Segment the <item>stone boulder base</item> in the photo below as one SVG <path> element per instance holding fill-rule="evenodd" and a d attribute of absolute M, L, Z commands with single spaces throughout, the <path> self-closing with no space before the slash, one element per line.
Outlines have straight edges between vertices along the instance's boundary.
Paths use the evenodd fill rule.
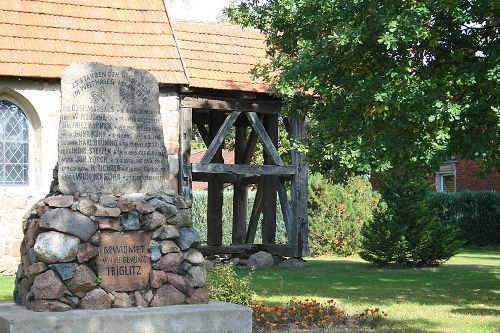
<path fill-rule="evenodd" d="M 248 260 L 247 265 L 251 267 L 268 267 L 272 266 L 274 262 L 273 257 L 271 254 L 263 251 L 260 251 L 250 256 Z"/>

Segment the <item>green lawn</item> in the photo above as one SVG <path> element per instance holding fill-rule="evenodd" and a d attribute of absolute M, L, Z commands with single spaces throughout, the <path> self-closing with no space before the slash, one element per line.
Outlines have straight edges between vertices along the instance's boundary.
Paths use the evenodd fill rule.
<path fill-rule="evenodd" d="M 8 301 L 12 301 L 13 299 L 13 295 L 12 295 L 14 287 L 14 276 L 0 276 L 0 302 Z"/>
<path fill-rule="evenodd" d="M 358 258 L 338 258 L 310 259 L 307 269 L 293 269 L 277 268 L 256 270 L 253 284 L 258 299 L 271 303 L 285 303 L 293 296 L 316 299 L 323 302 L 330 298 L 334 298 L 340 307 L 349 311 L 359 311 L 365 308 L 379 306 L 389 312 L 389 317 L 377 332 L 500 332 L 500 250 L 465 250 L 440 267 L 420 269 L 409 269 L 379 268 Z M 242 268 L 237 271 L 243 275 L 249 270 Z"/>
<path fill-rule="evenodd" d="M 255 270 L 253 286 L 257 293 L 257 299 L 272 303 L 285 303 L 293 296 L 304 298 L 314 298 L 320 301 L 325 301 L 329 298 L 334 298 L 341 307 L 349 311 L 359 311 L 367 307 L 380 306 L 389 312 L 389 317 L 377 332 L 500 332 L 500 250 L 465 250 L 445 264 L 435 268 L 415 269 L 401 269 L 379 268 L 356 258 L 338 258 L 310 259 L 307 269 L 294 269 L 276 268 Z M 0 301 L 12 300 L 13 277 L 0 277 Z M 250 270 L 243 268 L 238 268 L 239 274 L 245 274 Z"/>

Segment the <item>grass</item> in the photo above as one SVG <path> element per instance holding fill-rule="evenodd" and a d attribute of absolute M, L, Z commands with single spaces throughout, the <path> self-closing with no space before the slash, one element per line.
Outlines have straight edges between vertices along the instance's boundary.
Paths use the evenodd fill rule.
<path fill-rule="evenodd" d="M 429 268 L 413 269 L 379 268 L 358 258 L 332 258 L 310 259 L 307 269 L 277 268 L 255 270 L 253 282 L 253 287 L 257 294 L 256 298 L 271 304 L 285 304 L 293 295 L 302 298 L 313 298 L 319 301 L 325 301 L 329 298 L 334 298 L 340 307 L 350 312 L 358 312 L 365 308 L 379 306 L 390 313 L 388 318 L 376 332 L 500 332 L 500 250 L 465 250 L 441 266 Z M 238 269 L 238 274 L 245 274 L 249 269 Z"/>
<path fill-rule="evenodd" d="M 13 295 L 12 295 L 14 287 L 14 280 L 15 280 L 14 276 L 0 276 L 0 302 L 11 301 L 13 300 Z"/>
<path fill-rule="evenodd" d="M 368 307 L 380 306 L 389 312 L 389 316 L 382 326 L 374 332 L 500 332 L 500 250 L 465 250 L 443 265 L 431 268 L 411 269 L 379 268 L 357 258 L 332 258 L 310 259 L 307 269 L 279 268 L 259 269 L 254 272 L 253 287 L 257 294 L 256 298 L 272 304 L 285 304 L 293 295 L 302 298 L 313 298 L 319 301 L 325 301 L 329 298 L 334 298 L 339 306 L 347 311 L 356 312 Z M 14 277 L 0 277 L 0 301 L 11 301 Z M 250 271 L 245 268 L 239 268 L 238 273 L 243 275 Z"/>

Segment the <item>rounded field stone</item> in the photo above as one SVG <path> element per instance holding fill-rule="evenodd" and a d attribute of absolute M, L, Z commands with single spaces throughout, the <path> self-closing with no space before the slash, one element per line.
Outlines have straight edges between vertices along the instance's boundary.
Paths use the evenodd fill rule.
<path fill-rule="evenodd" d="M 86 265 L 82 264 L 76 268 L 75 272 L 74 277 L 66 282 L 68 289 L 73 293 L 82 292 L 86 292 L 97 286 L 96 278 L 97 278 L 93 271 Z"/>
<path fill-rule="evenodd" d="M 269 267 L 273 265 L 274 261 L 273 257 L 271 254 L 264 251 L 259 251 L 249 257 L 247 265 L 251 267 Z"/>
<path fill-rule="evenodd" d="M 157 198 L 153 198 L 147 201 L 149 205 L 153 206 L 157 211 L 161 213 L 167 218 L 173 216 L 177 214 L 177 208 L 172 204 L 165 202 L 164 201 Z"/>
<path fill-rule="evenodd" d="M 154 264 L 154 267 L 158 269 L 162 270 L 166 272 L 171 272 L 175 273 L 179 272 L 181 265 L 183 261 L 183 255 L 180 253 L 169 253 L 165 255 L 158 261 L 158 262 Z"/>
<path fill-rule="evenodd" d="M 71 306 L 65 303 L 58 300 L 51 300 L 41 299 L 39 300 L 35 300 L 30 306 L 30 307 L 33 311 L 40 312 L 60 312 L 67 311 L 72 309 Z"/>
<path fill-rule="evenodd" d="M 62 297 L 66 288 L 59 278 L 51 269 L 45 272 L 36 276 L 34 280 L 31 288 L 31 292 L 36 300 L 41 299 L 58 299 Z"/>
<path fill-rule="evenodd" d="M 98 288 L 92 290 L 85 295 L 82 300 L 80 307 L 83 309 L 107 309 L 111 308 L 111 299 L 107 292 L 102 289 Z"/>
<path fill-rule="evenodd" d="M 161 252 L 164 254 L 175 252 L 181 252 L 180 248 L 176 245 L 176 243 L 172 241 L 167 240 L 165 241 L 160 242 Z"/>
<path fill-rule="evenodd" d="M 150 304 L 151 307 L 164 306 L 182 304 L 184 303 L 186 298 L 184 294 L 171 285 L 167 285 L 162 287 L 157 291 L 152 300 Z"/>
<path fill-rule="evenodd" d="M 206 275 L 206 270 L 204 267 L 200 266 L 194 266 L 188 269 L 188 277 L 191 281 L 191 285 L 194 287 L 201 287 L 205 286 L 207 274 Z"/>
<path fill-rule="evenodd" d="M 177 244 L 182 251 L 184 251 L 192 247 L 197 247 L 201 241 L 201 239 L 199 235 L 195 229 L 191 227 L 189 228 L 184 228 L 180 229 L 179 234 L 180 234 L 176 241 Z"/>
<path fill-rule="evenodd" d="M 160 259 L 161 257 L 160 247 L 158 243 L 156 241 L 152 240 L 151 240 L 149 245 L 149 249 L 151 256 L 151 261 L 156 261 Z"/>
<path fill-rule="evenodd" d="M 196 288 L 192 294 L 186 301 L 187 304 L 204 304 L 208 303 L 209 299 L 209 297 L 208 292 L 206 288 Z"/>
<path fill-rule="evenodd" d="M 88 199 L 83 199 L 78 202 L 78 210 L 82 213 L 88 216 L 93 215 L 96 209 L 95 203 L 92 200 Z"/>
<path fill-rule="evenodd" d="M 75 260 L 80 240 L 76 237 L 53 231 L 49 231 L 38 235 L 34 246 L 34 250 L 38 259 L 46 263 L 50 263 L 67 262 Z"/>
<path fill-rule="evenodd" d="M 141 222 L 142 226 L 143 229 L 147 231 L 151 231 L 156 229 L 166 223 L 166 217 L 159 212 L 156 211 L 149 214 L 147 214 L 143 215 Z"/>
<path fill-rule="evenodd" d="M 114 295 L 115 297 L 112 304 L 112 308 L 128 308 L 132 306 L 132 300 L 130 296 L 126 293 L 115 293 Z"/>
<path fill-rule="evenodd" d="M 186 260 L 195 265 L 199 265 L 203 264 L 205 260 L 202 254 L 198 251 L 194 249 L 189 249 L 185 254 L 185 260 Z"/>
<path fill-rule="evenodd" d="M 98 228 L 97 224 L 88 217 L 78 212 L 76 212 L 66 208 L 58 208 L 47 211 L 42 217 L 39 224 L 41 228 L 54 230 L 70 234 L 76 236 L 84 241 L 88 241 Z"/>
<path fill-rule="evenodd" d="M 60 207 L 58 208 L 65 207 L 71 207 L 74 202 L 73 196 L 69 195 L 59 195 L 57 196 L 53 196 L 45 198 L 44 201 L 46 204 L 52 207 Z"/>
<path fill-rule="evenodd" d="M 167 273 L 161 270 L 152 270 L 150 274 L 150 279 L 149 279 L 151 287 L 154 288 L 160 288 L 162 285 L 168 281 Z"/>
<path fill-rule="evenodd" d="M 51 264 L 50 263 L 49 268 L 54 271 L 57 272 L 61 279 L 64 281 L 68 280 L 74 277 L 77 265 L 76 263 L 61 263 L 59 264 Z"/>
<path fill-rule="evenodd" d="M 138 230 L 142 227 L 140 227 L 139 213 L 135 211 L 133 211 L 126 214 L 121 217 L 121 223 L 123 227 L 124 230 Z"/>
<path fill-rule="evenodd" d="M 170 225 L 164 225 L 158 229 L 154 232 L 152 237 L 155 239 L 160 239 L 164 240 L 169 239 L 173 239 L 178 238 L 180 234 L 179 233 L 178 229 L 174 226 Z"/>

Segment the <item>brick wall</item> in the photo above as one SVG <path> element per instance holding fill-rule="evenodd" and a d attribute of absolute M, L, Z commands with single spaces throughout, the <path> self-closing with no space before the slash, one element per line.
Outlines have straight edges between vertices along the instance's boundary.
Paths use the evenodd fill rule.
<path fill-rule="evenodd" d="M 479 164 L 479 161 L 469 160 L 458 160 L 456 168 L 457 182 L 457 191 L 475 191 L 492 190 L 500 193 L 500 172 L 495 172 L 488 175 L 483 178 L 477 176 L 477 172 Z"/>

